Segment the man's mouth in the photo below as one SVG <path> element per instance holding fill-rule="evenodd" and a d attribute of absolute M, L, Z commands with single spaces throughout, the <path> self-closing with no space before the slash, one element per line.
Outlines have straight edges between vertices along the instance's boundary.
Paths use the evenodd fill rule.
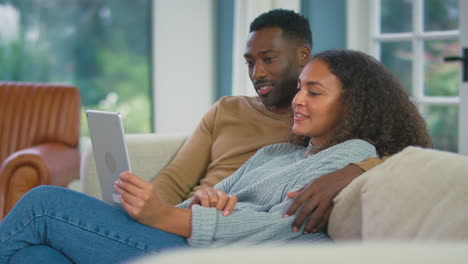
<path fill-rule="evenodd" d="M 259 95 L 267 95 L 272 90 L 273 86 L 273 84 L 261 84 L 256 86 L 256 90 Z"/>

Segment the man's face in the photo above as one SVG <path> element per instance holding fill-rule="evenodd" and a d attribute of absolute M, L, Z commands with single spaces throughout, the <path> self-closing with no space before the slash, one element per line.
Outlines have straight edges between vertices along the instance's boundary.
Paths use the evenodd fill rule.
<path fill-rule="evenodd" d="M 277 27 L 270 27 L 251 32 L 248 40 L 244 57 L 248 66 L 249 75 L 257 93 L 266 107 L 273 111 L 279 108 L 288 108 L 295 94 L 298 78 L 301 68 L 297 58 L 298 46 L 293 41 L 283 38 L 281 29 Z"/>

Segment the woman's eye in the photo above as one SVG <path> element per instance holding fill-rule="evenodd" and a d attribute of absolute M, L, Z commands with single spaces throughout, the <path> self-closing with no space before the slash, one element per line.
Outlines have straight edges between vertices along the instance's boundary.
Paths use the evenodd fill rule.
<path fill-rule="evenodd" d="M 308 91 L 309 94 L 313 96 L 321 95 L 320 94 L 320 93 L 313 91 Z"/>

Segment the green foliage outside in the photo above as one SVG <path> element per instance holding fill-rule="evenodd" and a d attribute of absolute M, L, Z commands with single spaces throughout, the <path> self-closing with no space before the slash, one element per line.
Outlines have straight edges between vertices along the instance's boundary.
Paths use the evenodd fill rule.
<path fill-rule="evenodd" d="M 452 40 L 433 40 L 425 41 L 424 49 L 426 54 L 425 71 L 425 77 L 424 94 L 430 96 L 458 96 L 460 87 L 460 65 L 457 63 L 447 63 L 443 61 L 443 57 L 456 55 L 459 51 L 460 47 L 458 39 Z M 422 107 L 422 112 L 428 124 L 433 139 L 434 148 L 458 152 L 457 140 L 458 136 L 458 106 L 454 105 L 448 106 L 430 106 L 426 105 Z"/>
<path fill-rule="evenodd" d="M 460 50 L 460 45 L 458 39 L 449 39 L 447 40 L 429 40 L 424 42 L 425 58 L 425 85 L 424 94 L 430 96 L 458 96 L 460 85 L 460 65 L 457 63 L 448 63 L 443 61 L 443 57 L 453 56 L 457 55 Z"/>
<path fill-rule="evenodd" d="M 97 109 L 121 112 L 125 120 L 125 129 L 127 133 L 146 133 L 152 131 L 151 56 L 151 0 L 46 0 L 42 1 L 26 0 L 0 0 L 0 18 L 9 19 L 11 27 L 0 27 L 0 80 L 11 81 L 50 82 L 61 82 L 78 86 L 81 94 L 83 109 Z M 84 111 L 82 111 L 81 135 L 86 137 L 88 133 Z"/>

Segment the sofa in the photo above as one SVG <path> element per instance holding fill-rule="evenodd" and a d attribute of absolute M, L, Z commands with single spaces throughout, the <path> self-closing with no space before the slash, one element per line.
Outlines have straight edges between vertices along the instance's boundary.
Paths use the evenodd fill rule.
<path fill-rule="evenodd" d="M 279 260 L 287 260 L 297 255 L 313 259 L 316 253 L 333 263 L 337 263 L 339 259 L 354 263 L 367 256 L 369 262 L 386 263 L 377 261 L 379 257 L 403 254 L 407 261 L 430 263 L 440 263 L 444 259 L 450 263 L 468 263 L 468 157 L 462 155 L 436 150 L 408 147 L 373 169 L 361 175 L 336 196 L 328 227 L 328 234 L 337 242 L 332 245 L 290 245 L 279 248 L 271 248 L 263 246 L 253 247 L 239 247 L 219 249 L 188 250 L 187 252 L 167 252 L 160 258 L 143 259 L 141 263 L 152 263 L 157 260 L 163 263 L 178 263 L 184 261 L 188 263 L 201 263 L 207 260 L 211 261 L 231 259 L 248 263 L 257 263 L 267 259 L 269 264 Z M 187 134 L 144 134 L 142 135 L 127 135 L 127 143 L 133 170 L 136 174 L 149 180 L 168 163 L 186 139 Z M 90 145 L 88 143 L 82 156 L 81 181 L 81 190 L 88 194 L 102 199 Z M 410 263 L 396 260 L 388 263 Z"/>

